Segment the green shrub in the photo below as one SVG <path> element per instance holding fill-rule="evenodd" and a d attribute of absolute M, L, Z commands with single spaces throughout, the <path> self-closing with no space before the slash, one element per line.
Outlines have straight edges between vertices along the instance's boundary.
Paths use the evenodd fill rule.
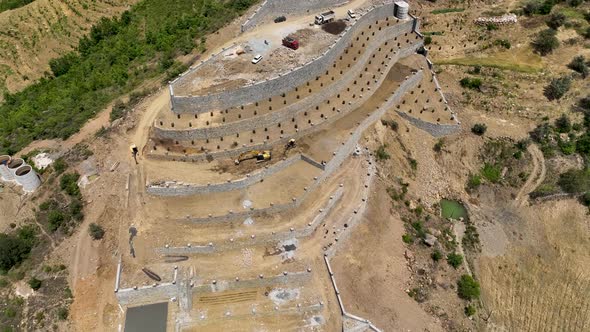
<path fill-rule="evenodd" d="M 378 160 L 385 160 L 390 159 L 390 156 L 385 149 L 388 146 L 386 145 L 381 145 L 376 151 L 376 156 Z"/>
<path fill-rule="evenodd" d="M 49 224 L 48 228 L 49 228 L 50 231 L 54 232 L 66 222 L 66 215 L 59 210 L 51 210 L 47 215 L 47 220 Z"/>
<path fill-rule="evenodd" d="M 443 147 L 445 143 L 444 138 L 440 138 L 435 144 L 433 148 L 434 151 L 437 152 L 441 152 Z"/>
<path fill-rule="evenodd" d="M 382 124 L 391 128 L 392 130 L 397 131 L 399 127 L 399 124 L 394 120 L 381 120 Z"/>
<path fill-rule="evenodd" d="M 42 284 L 42 280 L 38 279 L 34 277 L 33 277 L 28 280 L 28 282 L 29 286 L 35 291 L 41 288 Z"/>
<path fill-rule="evenodd" d="M 77 184 L 77 182 L 80 176 L 78 173 L 67 173 L 63 175 L 62 176 L 60 180 L 60 188 L 65 191 L 68 195 L 75 197 L 81 197 L 81 195 L 79 187 Z"/>
<path fill-rule="evenodd" d="M 565 192 L 572 193 L 582 193 L 590 191 L 590 167 L 582 170 L 569 170 L 561 174 L 558 180 L 558 184 Z"/>
<path fill-rule="evenodd" d="M 471 129 L 472 133 L 476 134 L 476 135 L 480 136 L 484 135 L 487 130 L 487 126 L 486 124 L 478 123 L 479 124 L 475 124 Z"/>
<path fill-rule="evenodd" d="M 414 240 L 412 235 L 407 233 L 403 235 L 402 236 L 402 241 L 407 244 L 409 244 L 413 243 Z"/>
<path fill-rule="evenodd" d="M 409 157 L 409 162 L 411 169 L 415 171 L 416 170 L 417 170 L 418 163 L 416 159 L 410 158 Z"/>
<path fill-rule="evenodd" d="M 553 29 L 547 29 L 538 33 L 532 43 L 534 50 L 538 53 L 543 56 L 547 55 L 553 52 L 557 48 L 559 47 L 559 41 L 556 36 L 556 31 Z"/>
<path fill-rule="evenodd" d="M 432 42 L 432 37 L 430 36 L 425 36 L 424 39 L 424 45 L 430 45 Z"/>
<path fill-rule="evenodd" d="M 561 77 L 552 79 L 549 85 L 545 87 L 544 91 L 544 95 L 550 100 L 557 100 L 561 98 L 570 89 L 571 85 L 571 78 L 568 76 L 563 76 Z"/>
<path fill-rule="evenodd" d="M 465 315 L 469 317 L 473 316 L 476 312 L 475 306 L 469 305 L 465 307 L 464 310 Z"/>
<path fill-rule="evenodd" d="M 95 223 L 91 223 L 89 226 L 89 233 L 92 239 L 95 240 L 99 240 L 103 238 L 105 233 L 104 229 L 99 225 L 98 225 Z"/>
<path fill-rule="evenodd" d="M 569 68 L 581 74 L 583 78 L 585 78 L 589 75 L 590 71 L 585 58 L 582 54 L 578 56 L 574 57 L 570 63 L 568 64 L 568 68 Z"/>
<path fill-rule="evenodd" d="M 489 31 L 499 30 L 497 29 L 499 29 L 498 25 L 494 23 L 489 23 L 486 25 L 486 29 Z"/>
<path fill-rule="evenodd" d="M 467 183 L 467 187 L 469 190 L 473 190 L 480 186 L 481 184 L 481 176 L 477 174 L 471 174 L 468 179 Z"/>
<path fill-rule="evenodd" d="M 586 206 L 590 206 L 590 192 L 587 192 L 582 195 L 581 194 L 580 201 L 581 203 Z"/>
<path fill-rule="evenodd" d="M 567 115 L 566 114 L 562 114 L 559 118 L 555 120 L 555 127 L 558 133 L 567 133 L 571 131 L 572 130 L 572 126 L 571 121 Z"/>
<path fill-rule="evenodd" d="M 462 275 L 457 284 L 458 288 L 457 289 L 459 297 L 466 300 L 471 300 L 479 298 L 480 294 L 480 284 L 469 275 Z"/>
<path fill-rule="evenodd" d="M 68 166 L 66 162 L 62 159 L 64 158 L 58 158 L 53 162 L 52 166 L 54 170 L 58 175 L 62 173 L 66 170 Z"/>
<path fill-rule="evenodd" d="M 441 258 L 442 260 L 443 255 L 441 251 L 440 250 L 436 250 L 431 253 L 431 257 L 433 261 L 438 262 Z"/>
<path fill-rule="evenodd" d="M 562 13 L 557 12 L 559 13 L 554 13 L 550 15 L 546 22 L 547 26 L 552 29 L 556 30 L 560 27 L 565 24 L 567 19 L 565 15 Z"/>
<path fill-rule="evenodd" d="M 456 269 L 462 264 L 463 260 L 463 256 L 459 254 L 452 252 L 454 253 L 449 253 L 447 256 L 447 263 L 451 266 Z"/>
<path fill-rule="evenodd" d="M 3 288 L 9 285 L 9 281 L 5 278 L 0 278 L 0 288 Z"/>
<path fill-rule="evenodd" d="M 479 90 L 482 84 L 482 80 L 478 78 L 470 78 L 466 77 L 460 80 L 460 84 L 462 87 L 477 90 Z"/>
<path fill-rule="evenodd" d="M 14 235 L 8 234 L 0 233 L 0 272 L 5 273 L 13 267 L 19 264 L 27 258 L 32 248 L 33 243 L 29 240 Z"/>
<path fill-rule="evenodd" d="M 498 39 L 494 41 L 494 45 L 499 46 L 500 46 L 506 49 L 510 49 L 511 48 L 511 44 L 509 40 L 505 39 Z"/>
<path fill-rule="evenodd" d="M 499 182 L 501 178 L 501 166 L 497 164 L 484 163 L 484 165 L 481 171 L 481 175 L 487 180 L 490 182 L 495 183 Z"/>
<path fill-rule="evenodd" d="M 57 315 L 59 320 L 66 320 L 68 318 L 69 312 L 67 308 L 61 307 L 57 309 Z"/>
<path fill-rule="evenodd" d="M 560 139 L 558 142 L 558 146 L 559 146 L 561 152 L 565 155 L 571 155 L 575 153 L 576 151 L 576 146 L 575 141 L 572 140 L 568 141 L 567 142 Z"/>

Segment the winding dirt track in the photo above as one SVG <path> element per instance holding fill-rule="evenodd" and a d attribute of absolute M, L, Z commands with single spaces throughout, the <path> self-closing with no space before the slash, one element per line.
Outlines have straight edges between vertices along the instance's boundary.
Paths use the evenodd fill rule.
<path fill-rule="evenodd" d="M 544 157 L 542 153 L 536 145 L 532 144 L 528 146 L 527 150 L 532 157 L 533 167 L 532 171 L 524 185 L 520 189 L 513 203 L 516 206 L 522 206 L 527 200 L 523 198 L 534 190 L 544 181 L 546 173 L 546 169 Z"/>

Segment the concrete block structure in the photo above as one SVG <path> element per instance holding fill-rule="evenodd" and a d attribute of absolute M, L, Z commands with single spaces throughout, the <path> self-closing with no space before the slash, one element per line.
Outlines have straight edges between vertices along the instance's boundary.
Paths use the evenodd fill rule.
<path fill-rule="evenodd" d="M 11 157 L 7 155 L 1 155 L 0 158 L 0 179 L 3 181 L 10 181 L 14 180 L 14 176 L 13 175 L 8 168 L 8 164 L 10 163 L 11 159 Z"/>
<path fill-rule="evenodd" d="M 34 192 L 41 184 L 41 180 L 39 176 L 29 164 L 28 166 L 22 158 L 13 158 L 8 155 L 2 155 L 0 158 L 0 180 L 8 182 L 14 182 L 23 187 L 24 192 Z"/>
<path fill-rule="evenodd" d="M 22 186 L 25 192 L 32 192 L 38 188 L 41 184 L 40 178 L 32 168 L 30 165 L 25 165 L 18 168 L 15 173 L 15 178 L 16 182 Z"/>

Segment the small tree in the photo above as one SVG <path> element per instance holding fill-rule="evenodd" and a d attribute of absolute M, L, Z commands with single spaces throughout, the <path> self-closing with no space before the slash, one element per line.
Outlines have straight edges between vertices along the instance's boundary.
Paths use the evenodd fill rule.
<path fill-rule="evenodd" d="M 447 263 L 456 269 L 462 264 L 463 260 L 463 256 L 459 254 L 452 252 L 454 253 L 449 253 L 447 256 Z"/>
<path fill-rule="evenodd" d="M 31 288 L 36 291 L 37 290 L 42 286 L 42 280 L 40 280 L 34 277 L 33 277 L 29 279 L 28 283 Z"/>
<path fill-rule="evenodd" d="M 476 312 L 475 306 L 469 305 L 465 307 L 464 311 L 466 316 L 470 317 L 473 316 Z"/>
<path fill-rule="evenodd" d="M 440 250 L 435 250 L 435 251 L 431 253 L 431 257 L 433 261 L 438 262 L 443 256 Z"/>
<path fill-rule="evenodd" d="M 590 207 L 590 192 L 587 192 L 582 195 L 581 194 L 580 200 L 583 205 L 588 206 Z"/>
<path fill-rule="evenodd" d="M 546 22 L 547 26 L 552 29 L 556 30 L 560 27 L 565 24 L 567 19 L 565 15 L 562 13 L 554 13 L 552 14 L 551 14 Z"/>
<path fill-rule="evenodd" d="M 535 39 L 533 40 L 532 45 L 536 52 L 543 56 L 549 54 L 555 50 L 559 45 L 559 41 L 556 36 L 556 31 L 553 29 L 547 29 L 538 33 Z"/>
<path fill-rule="evenodd" d="M 426 45 L 430 45 L 432 42 L 432 37 L 430 36 L 425 36 L 424 40 L 424 44 Z"/>
<path fill-rule="evenodd" d="M 568 64 L 568 68 L 569 68 L 581 74 L 583 78 L 586 78 L 590 72 L 584 56 L 583 55 L 579 55 L 579 56 L 574 57 L 570 63 Z"/>
<path fill-rule="evenodd" d="M 568 76 L 563 76 L 561 77 L 552 79 L 549 85 L 545 87 L 544 94 L 549 100 L 557 100 L 563 97 L 567 91 L 569 91 L 571 84 L 571 78 Z"/>
<path fill-rule="evenodd" d="M 572 124 L 570 119 L 569 118 L 566 114 L 562 114 L 559 118 L 555 120 L 555 124 L 556 130 L 560 133 L 566 133 L 570 132 L 572 128 Z"/>
<path fill-rule="evenodd" d="M 474 278 L 466 274 L 461 276 L 461 277 L 457 283 L 458 289 L 457 289 L 459 297 L 466 300 L 470 300 L 479 298 L 480 294 L 480 286 L 478 282 L 473 279 Z"/>
<path fill-rule="evenodd" d="M 473 126 L 471 130 L 473 133 L 479 136 L 480 136 L 484 135 L 487 130 L 487 125 L 480 123 L 478 123 Z"/>
<path fill-rule="evenodd" d="M 63 307 L 60 307 L 57 311 L 57 315 L 60 320 L 66 320 L 69 314 L 68 309 Z"/>
<path fill-rule="evenodd" d="M 104 229 L 99 225 L 98 225 L 95 223 L 91 223 L 89 226 L 89 233 L 92 239 L 95 240 L 99 240 L 103 238 L 105 233 Z"/>

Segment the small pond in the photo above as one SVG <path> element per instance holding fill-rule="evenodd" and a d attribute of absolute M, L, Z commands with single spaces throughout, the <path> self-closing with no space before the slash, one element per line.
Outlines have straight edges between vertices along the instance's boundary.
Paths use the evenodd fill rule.
<path fill-rule="evenodd" d="M 446 219 L 451 218 L 457 220 L 461 218 L 467 219 L 467 211 L 463 205 L 463 204 L 459 202 L 454 200 L 442 199 L 440 203 L 442 216 Z"/>

